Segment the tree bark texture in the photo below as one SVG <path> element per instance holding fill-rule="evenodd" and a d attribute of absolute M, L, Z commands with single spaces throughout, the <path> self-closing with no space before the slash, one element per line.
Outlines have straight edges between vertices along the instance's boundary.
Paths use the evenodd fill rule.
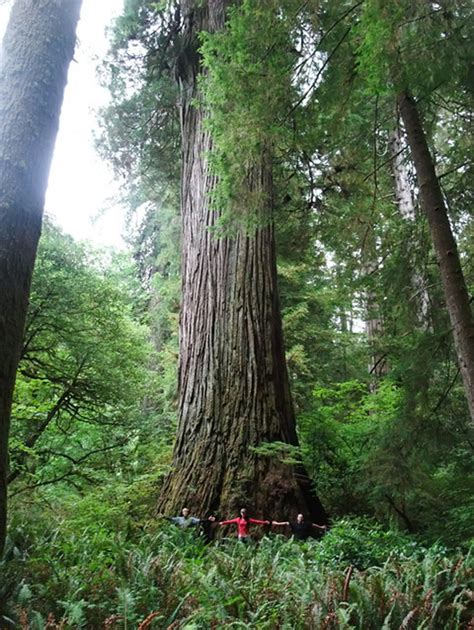
<path fill-rule="evenodd" d="M 270 219 L 250 234 L 242 232 L 233 237 L 217 238 L 211 231 L 220 214 L 210 207 L 209 194 L 217 180 L 210 172 L 207 157 L 212 141 L 204 123 L 205 111 L 195 103 L 199 98 L 197 83 L 199 60 L 196 54 L 194 63 L 181 73 L 182 97 L 182 148 L 183 152 L 182 193 L 183 266 L 180 344 L 178 430 L 174 453 L 172 471 L 165 481 L 158 506 L 159 511 L 174 513 L 185 504 L 197 513 L 217 511 L 222 515 L 234 514 L 239 507 L 246 506 L 254 516 L 287 515 L 300 511 L 308 512 L 316 522 L 325 522 L 326 516 L 303 468 L 282 463 L 277 459 L 258 455 L 251 449 L 264 443 L 278 441 L 297 446 L 297 438 L 284 351 L 277 283 L 274 231 Z M 182 3 L 189 40 L 196 46 L 196 34 L 203 29 L 212 31 L 224 27 L 226 2 L 210 0 L 204 8 L 201 3 Z M 264 200 L 262 214 L 269 219 L 272 205 L 272 172 L 270 155 L 261 155 L 261 161 L 250 170 L 248 178 L 249 191 L 261 193 Z"/>
<path fill-rule="evenodd" d="M 382 308 L 376 290 L 369 282 L 364 294 L 365 318 L 365 332 L 370 353 L 368 372 L 371 378 L 369 385 L 370 391 L 375 392 L 382 377 L 389 373 L 389 366 L 387 358 L 387 353 L 383 351 L 384 324 Z M 363 274 L 370 280 L 377 272 L 379 265 L 376 236 L 373 224 L 368 221 L 360 251 Z"/>
<path fill-rule="evenodd" d="M 368 372 L 371 377 L 369 388 L 374 393 L 377 389 L 381 378 L 389 373 L 389 365 L 386 353 L 382 351 L 380 347 L 383 341 L 384 323 L 381 309 L 376 292 L 372 289 L 368 288 L 365 294 L 365 331 L 371 354 L 368 366 Z M 375 238 L 373 227 L 369 226 L 367 229 L 367 235 L 365 241 L 365 245 L 361 253 L 363 261 L 363 271 L 369 277 L 376 272 L 378 267 Z"/>
<path fill-rule="evenodd" d="M 0 335 L 0 554 L 3 549 L 6 531 L 8 453 L 8 441 L 11 407 L 16 371 L 21 351 L 31 279 L 40 232 L 45 195 L 69 63 L 72 59 L 75 45 L 75 33 L 80 11 L 81 0 L 15 0 L 3 42 L 0 61 Z"/>
<path fill-rule="evenodd" d="M 399 95 L 399 106 L 415 167 L 420 193 L 421 205 L 427 216 L 434 248 L 437 258 L 450 320 L 453 328 L 454 342 L 471 417 L 474 422 L 474 321 L 466 285 L 462 270 L 456 242 L 451 227 L 444 199 L 441 191 L 417 106 L 414 100 L 406 91 Z"/>
<path fill-rule="evenodd" d="M 398 119 L 397 125 L 391 136 L 389 144 L 389 150 L 391 158 L 391 165 L 397 206 L 401 216 L 406 222 L 414 221 L 416 217 L 415 204 L 413 197 L 408 168 L 404 156 L 404 145 L 402 132 Z M 419 327 L 423 330 L 427 330 L 431 328 L 430 317 L 430 301 L 426 283 L 421 273 L 413 267 L 410 277 L 416 309 L 417 318 Z"/>

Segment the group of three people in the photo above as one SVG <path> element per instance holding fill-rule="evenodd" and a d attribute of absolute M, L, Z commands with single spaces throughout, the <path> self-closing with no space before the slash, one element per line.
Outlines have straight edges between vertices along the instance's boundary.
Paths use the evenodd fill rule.
<path fill-rule="evenodd" d="M 290 528 L 295 539 L 304 540 L 311 536 L 315 528 L 324 531 L 327 529 L 325 525 L 321 525 L 313 523 L 304 519 L 304 515 L 299 513 L 295 521 L 288 521 L 262 520 L 251 518 L 247 515 L 246 508 L 241 508 L 239 516 L 233 519 L 221 521 L 217 521 L 218 526 L 237 525 L 237 536 L 240 541 L 247 542 L 251 539 L 249 529 L 250 525 L 287 526 Z M 167 519 L 182 528 L 186 528 L 203 524 L 208 524 L 216 522 L 216 518 L 212 515 L 206 519 L 201 519 L 191 516 L 187 507 L 183 508 L 180 516 L 171 517 L 167 517 Z"/>

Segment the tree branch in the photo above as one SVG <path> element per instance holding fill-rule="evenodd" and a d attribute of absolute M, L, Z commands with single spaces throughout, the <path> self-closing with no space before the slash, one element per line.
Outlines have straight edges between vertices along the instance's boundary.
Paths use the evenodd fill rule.
<path fill-rule="evenodd" d="M 85 359 L 83 359 L 80 364 L 72 380 L 60 396 L 56 402 L 47 414 L 45 418 L 32 434 L 28 437 L 24 444 L 27 449 L 32 449 L 52 421 L 60 411 L 67 403 L 77 382 L 79 376 L 85 363 Z M 21 464 L 25 461 L 27 454 L 23 453 L 18 457 L 17 466 L 7 477 L 7 486 L 22 474 Z"/>

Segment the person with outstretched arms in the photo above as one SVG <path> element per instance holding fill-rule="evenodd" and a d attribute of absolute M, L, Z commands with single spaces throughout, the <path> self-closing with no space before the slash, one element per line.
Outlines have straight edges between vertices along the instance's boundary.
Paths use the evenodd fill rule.
<path fill-rule="evenodd" d="M 295 539 L 303 541 L 310 537 L 314 531 L 314 528 L 324 531 L 328 528 L 324 525 L 315 524 L 310 521 L 305 520 L 304 516 L 301 512 L 297 516 L 296 521 L 284 521 L 282 522 L 272 521 L 272 526 L 289 526 Z"/>
<path fill-rule="evenodd" d="M 251 524 L 258 525 L 270 525 L 270 521 L 266 520 L 253 519 L 248 517 L 246 509 L 242 508 L 239 516 L 233 519 L 228 520 L 219 522 L 219 525 L 222 526 L 233 524 L 237 524 L 237 536 L 239 541 L 244 542 L 249 542 L 251 538 L 249 531 L 249 527 Z"/>
<path fill-rule="evenodd" d="M 196 526 L 207 523 L 208 521 L 212 522 L 215 521 L 215 517 L 213 516 L 208 517 L 208 519 L 201 519 L 196 517 L 190 516 L 190 510 L 186 507 L 184 507 L 181 512 L 181 515 L 172 517 L 162 517 L 173 523 L 182 529 L 186 529 L 190 527 Z"/>

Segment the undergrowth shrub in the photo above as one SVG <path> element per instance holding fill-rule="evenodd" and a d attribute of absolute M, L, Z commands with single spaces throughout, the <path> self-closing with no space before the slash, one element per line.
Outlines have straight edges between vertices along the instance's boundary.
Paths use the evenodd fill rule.
<path fill-rule="evenodd" d="M 360 569 L 365 569 L 371 566 L 382 566 L 389 556 L 403 557 L 422 556 L 425 550 L 422 544 L 413 537 L 404 534 L 398 531 L 385 529 L 379 524 L 368 518 L 356 517 L 338 520 L 331 528 L 324 537 L 317 549 L 318 557 L 321 561 L 332 563 L 341 563 L 354 566 Z"/>
<path fill-rule="evenodd" d="M 50 628 L 139 628 L 172 629 L 231 628 L 283 629 L 358 628 L 365 630 L 385 628 L 474 628 L 472 614 L 474 565 L 471 553 L 449 552 L 440 546 L 426 548 L 407 536 L 385 531 L 371 521 L 355 519 L 337 522 L 323 539 L 299 543 L 281 536 L 270 536 L 248 547 L 231 538 L 207 546 L 201 537 L 163 522 L 152 524 L 135 539 L 100 523 L 75 532 L 71 522 L 46 526 L 41 537 L 36 526 L 34 538 L 29 535 L 27 523 L 12 529 L 7 553 L 1 564 L 1 627 L 27 627 L 31 630 Z"/>

